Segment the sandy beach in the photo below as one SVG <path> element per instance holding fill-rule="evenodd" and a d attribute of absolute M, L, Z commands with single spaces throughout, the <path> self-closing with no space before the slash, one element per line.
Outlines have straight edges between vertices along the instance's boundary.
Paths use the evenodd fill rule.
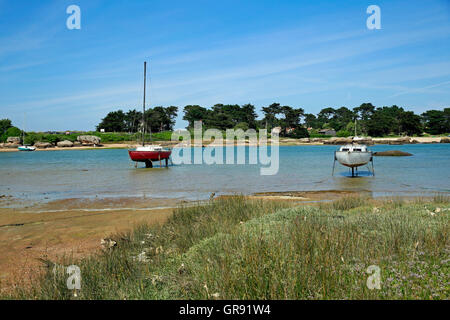
<path fill-rule="evenodd" d="M 138 224 L 157 224 L 164 223 L 176 207 L 195 203 L 171 199 L 141 198 L 116 198 L 87 200 L 83 199 L 68 199 L 53 201 L 46 203 L 35 203 L 25 208 L 0 208 L 0 282 L 2 290 L 7 290 L 19 281 L 29 282 L 31 277 L 38 276 L 47 266 L 39 259 L 57 261 L 65 256 L 72 256 L 76 258 L 85 257 L 102 249 L 101 239 L 132 230 Z M 325 200 L 332 200 L 357 193 L 348 191 L 326 190 L 325 191 L 279 192 L 259 193 L 249 196 L 250 199 L 261 199 L 271 201 L 290 201 L 294 205 L 303 203 L 308 204 Z M 0 206 L 10 206 L 20 200 L 3 197 L 0 201 Z"/>

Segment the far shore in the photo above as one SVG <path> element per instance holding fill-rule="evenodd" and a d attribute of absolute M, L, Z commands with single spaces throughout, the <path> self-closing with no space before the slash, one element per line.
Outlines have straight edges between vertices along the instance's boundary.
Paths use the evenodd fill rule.
<path fill-rule="evenodd" d="M 83 146 L 65 147 L 61 147 L 37 148 L 36 151 L 50 151 L 73 150 L 87 150 L 110 149 L 131 149 L 140 146 L 134 142 L 128 141 L 121 143 L 105 143 L 98 146 Z M 279 138 L 279 146 L 298 146 L 321 145 L 325 144 L 321 141 L 317 141 L 305 142 L 301 139 L 285 138 Z M 439 137 L 411 137 L 411 140 L 415 140 L 414 144 L 425 144 L 440 143 L 442 138 L 438 136 Z M 392 137 L 385 138 L 381 137 L 382 138 L 372 138 L 372 141 L 376 144 L 387 144 L 386 141 L 395 141 L 402 138 Z M 175 147 L 179 142 L 167 141 L 154 141 L 153 144 L 158 144 L 167 147 Z M 0 148 L 0 152 L 17 152 L 18 148 Z M 211 141 L 204 141 L 203 146 L 209 145 Z M 213 141 L 210 146 L 215 146 Z M 247 141 L 244 145 L 250 145 Z M 268 143 L 270 143 L 271 139 L 268 139 Z M 226 139 L 222 142 L 225 143 Z"/>

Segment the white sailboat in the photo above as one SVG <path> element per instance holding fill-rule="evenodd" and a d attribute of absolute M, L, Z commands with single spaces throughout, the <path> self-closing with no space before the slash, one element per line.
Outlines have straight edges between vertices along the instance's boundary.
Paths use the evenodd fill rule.
<path fill-rule="evenodd" d="M 357 172 L 357 167 L 363 166 L 372 161 L 372 173 L 374 176 L 373 161 L 373 153 L 368 149 L 366 145 L 357 143 L 365 138 L 356 137 L 356 120 L 355 123 L 355 135 L 352 140 L 352 144 L 347 144 L 340 147 L 339 150 L 335 151 L 334 157 L 333 172 L 334 175 L 334 165 L 336 160 L 342 165 L 351 168 L 352 176 L 356 175 L 355 174 L 355 167 Z"/>
<path fill-rule="evenodd" d="M 25 137 L 24 132 L 25 134 L 25 129 L 24 127 L 22 130 L 22 144 L 24 145 L 19 146 L 18 149 L 20 151 L 35 151 L 36 149 L 36 147 L 32 146 L 26 146 L 24 141 Z M 25 128 L 25 115 L 24 117 L 24 126 Z"/>

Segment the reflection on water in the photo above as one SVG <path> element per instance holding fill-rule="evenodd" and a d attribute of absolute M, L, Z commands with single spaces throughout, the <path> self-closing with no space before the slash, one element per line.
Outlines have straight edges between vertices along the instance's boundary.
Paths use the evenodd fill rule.
<path fill-rule="evenodd" d="M 358 178 L 348 178 L 348 169 L 336 163 L 335 175 L 331 177 L 335 146 L 292 146 L 280 147 L 280 165 L 278 174 L 271 176 L 260 176 L 260 165 L 178 165 L 167 168 L 158 168 L 158 162 L 154 169 L 135 168 L 134 163 L 129 160 L 127 150 L 115 149 L 91 150 L 51 151 L 28 153 L 0 153 L 0 194 L 10 195 L 26 199 L 50 199 L 76 197 L 137 196 L 181 198 L 194 200 L 208 198 L 211 192 L 219 194 L 241 193 L 245 194 L 270 191 L 343 190 L 366 190 L 374 195 L 431 194 L 438 192 L 450 192 L 450 144 L 432 144 L 430 145 L 374 146 L 371 150 L 378 151 L 395 149 L 413 153 L 412 157 L 374 157 L 375 177 L 368 176 L 366 168 L 362 167 Z"/>

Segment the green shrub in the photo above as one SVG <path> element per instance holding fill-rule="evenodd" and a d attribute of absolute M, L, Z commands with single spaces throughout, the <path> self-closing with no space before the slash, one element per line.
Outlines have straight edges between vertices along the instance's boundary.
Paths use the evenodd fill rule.
<path fill-rule="evenodd" d="M 3 142 L 5 142 L 6 141 L 8 137 L 20 137 L 22 136 L 22 132 L 19 128 L 15 127 L 11 127 L 7 129 L 3 135 L 2 135 L 0 140 Z"/>
<path fill-rule="evenodd" d="M 352 133 L 350 131 L 344 130 L 339 130 L 336 134 L 337 137 L 347 137 L 352 136 Z"/>

